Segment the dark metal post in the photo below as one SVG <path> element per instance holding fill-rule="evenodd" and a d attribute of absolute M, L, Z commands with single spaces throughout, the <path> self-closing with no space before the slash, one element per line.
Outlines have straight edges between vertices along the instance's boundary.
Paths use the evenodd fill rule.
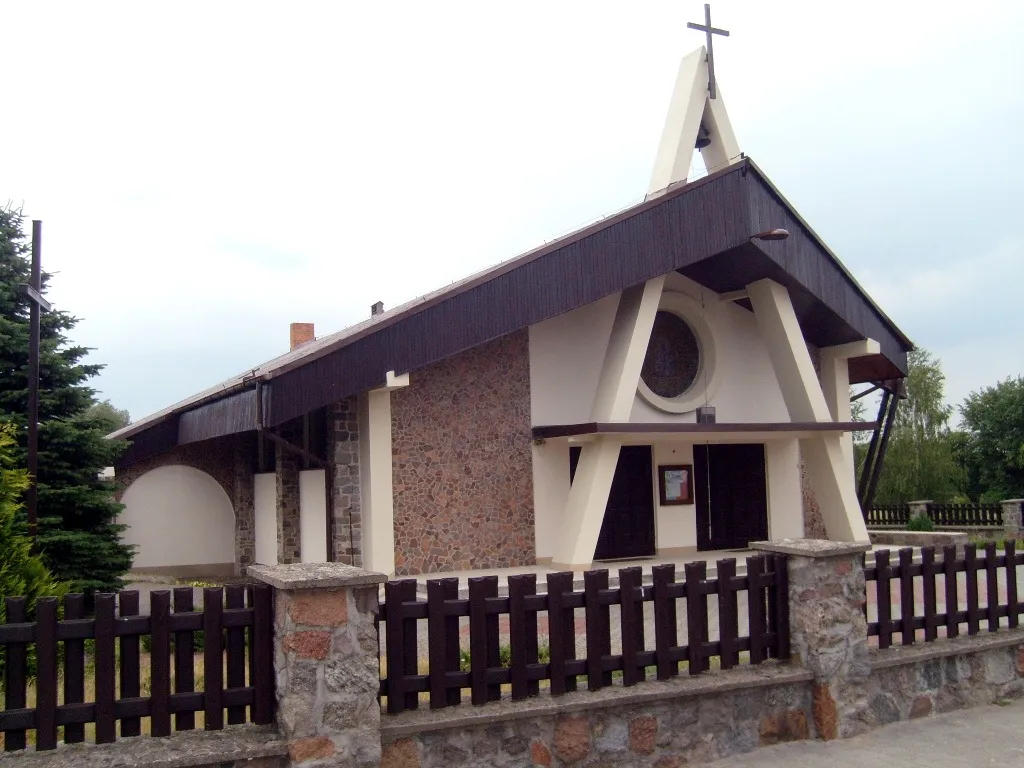
<path fill-rule="evenodd" d="M 26 495 L 26 502 L 29 535 L 34 543 L 37 533 L 38 488 L 37 484 L 38 470 L 39 375 L 40 361 L 40 324 L 42 307 L 37 299 L 41 292 L 41 235 L 42 221 L 32 220 L 32 254 L 30 288 L 36 293 L 35 297 L 30 294 L 30 328 L 28 374 L 28 434 L 27 457 L 29 476 L 29 485 Z"/>

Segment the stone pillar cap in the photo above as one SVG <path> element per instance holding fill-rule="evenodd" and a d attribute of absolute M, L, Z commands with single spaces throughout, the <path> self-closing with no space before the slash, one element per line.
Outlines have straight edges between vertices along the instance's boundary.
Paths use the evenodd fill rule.
<path fill-rule="evenodd" d="M 300 590 L 377 585 L 387 581 L 387 575 L 344 564 L 343 563 L 308 563 L 277 565 L 253 565 L 248 567 L 248 574 L 252 577 L 281 590 Z"/>
<path fill-rule="evenodd" d="M 1020 498 L 1018 499 L 1009 499 L 1003 500 L 999 503 L 1003 504 L 1016 503 L 1018 504 L 1024 502 L 1024 498 Z"/>
<path fill-rule="evenodd" d="M 783 539 L 771 541 L 750 542 L 748 546 L 753 549 L 768 552 L 786 554 L 812 558 L 824 558 L 864 553 L 871 549 L 872 545 L 868 542 L 842 542 L 819 539 Z"/>
<path fill-rule="evenodd" d="M 927 504 L 934 503 L 935 500 L 927 499 L 925 500 L 912 500 L 906 503 L 911 504 Z"/>

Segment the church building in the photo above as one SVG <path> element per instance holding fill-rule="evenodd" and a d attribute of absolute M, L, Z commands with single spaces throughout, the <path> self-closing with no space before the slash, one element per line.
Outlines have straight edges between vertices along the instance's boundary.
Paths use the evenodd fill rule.
<path fill-rule="evenodd" d="M 751 159 L 740 151 L 704 47 L 683 58 L 645 202 L 391 311 L 376 304 L 363 322 L 317 339 L 310 324 L 292 324 L 291 351 L 115 432 L 131 445 L 118 464 L 128 541 L 137 545 L 136 568 L 175 571 L 243 570 L 250 563 L 341 561 L 398 575 L 543 564 L 581 568 L 596 561 L 745 548 L 750 540 L 802 537 L 809 531 L 837 540 L 868 541 L 854 477 L 852 432 L 877 425 L 851 422 L 850 384 L 898 381 L 905 376 L 910 343 Z M 687 181 L 696 148 L 709 172 L 698 180 Z"/>

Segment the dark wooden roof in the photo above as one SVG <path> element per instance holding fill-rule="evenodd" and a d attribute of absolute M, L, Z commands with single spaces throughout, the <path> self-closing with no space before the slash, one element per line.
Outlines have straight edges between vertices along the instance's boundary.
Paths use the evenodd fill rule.
<path fill-rule="evenodd" d="M 851 383 L 904 377 L 911 343 L 878 307 L 752 161 L 746 159 L 705 178 L 680 186 L 591 226 L 439 291 L 260 367 L 252 377 L 238 377 L 114 434 L 136 440 L 125 461 L 180 444 L 256 428 L 255 378 L 263 380 L 263 423 L 272 427 L 347 396 L 383 385 L 386 372 L 406 373 L 675 270 L 719 292 L 740 290 L 755 280 L 769 277 L 789 287 L 804 335 L 813 345 L 828 346 L 872 337 L 880 343 L 881 354 L 852 361 Z M 750 240 L 753 234 L 776 228 L 788 229 L 789 239 L 769 242 Z"/>

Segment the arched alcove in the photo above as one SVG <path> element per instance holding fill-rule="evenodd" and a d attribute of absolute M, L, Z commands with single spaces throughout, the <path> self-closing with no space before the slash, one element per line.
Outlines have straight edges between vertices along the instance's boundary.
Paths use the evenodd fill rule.
<path fill-rule="evenodd" d="M 173 465 L 153 469 L 140 476 L 124 492 L 120 501 L 126 506 L 118 520 L 128 527 L 121 536 L 125 543 L 137 545 L 133 568 L 169 568 L 185 566 L 233 564 L 234 560 L 234 539 L 235 517 L 230 499 L 218 482 L 208 474 L 189 466 Z"/>

